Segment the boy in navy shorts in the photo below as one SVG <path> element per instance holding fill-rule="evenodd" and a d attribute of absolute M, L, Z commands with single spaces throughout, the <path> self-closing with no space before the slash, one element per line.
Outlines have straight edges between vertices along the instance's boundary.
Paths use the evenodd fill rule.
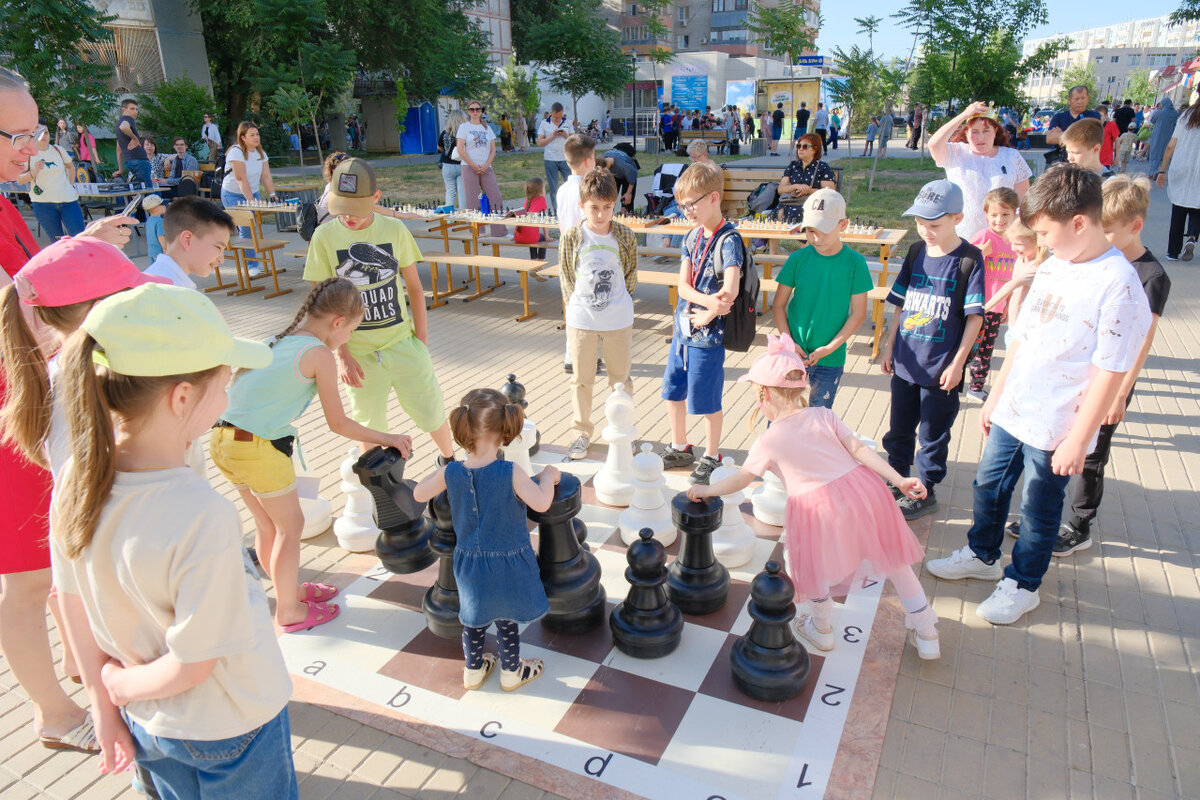
<path fill-rule="evenodd" d="M 721 212 L 723 173 L 713 162 L 699 162 L 689 167 L 675 183 L 676 204 L 697 227 L 685 237 L 678 286 L 679 299 L 673 318 L 673 333 L 661 396 L 667 401 L 672 441 L 660 451 L 666 469 L 696 465 L 689 481 L 706 485 L 713 471 L 720 463 L 719 446 L 723 424 L 722 397 L 724 378 L 724 319 L 737 295 L 745 248 L 739 235 Z M 686 438 L 687 414 L 705 416 L 705 455 L 698 463 Z"/>

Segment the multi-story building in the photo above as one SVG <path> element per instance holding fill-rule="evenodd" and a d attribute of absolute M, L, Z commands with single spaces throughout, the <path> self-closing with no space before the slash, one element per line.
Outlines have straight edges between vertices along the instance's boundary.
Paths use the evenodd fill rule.
<path fill-rule="evenodd" d="M 172 0 L 90 0 L 91 6 L 116 18 L 106 26 L 113 33 L 113 39 L 87 48 L 90 58 L 114 67 L 110 88 L 120 94 L 128 94 L 152 90 L 165 80 L 185 76 L 204 88 L 211 90 L 211 79 L 200 17 L 189 4 Z"/>
<path fill-rule="evenodd" d="M 504 68 L 511 61 L 513 53 L 510 0 L 482 0 L 477 5 L 464 11 L 468 19 L 474 20 L 484 32 L 490 36 L 490 45 L 487 51 L 490 66 Z"/>
<path fill-rule="evenodd" d="M 655 47 L 667 49 L 677 53 L 702 52 L 723 52 L 733 56 L 763 56 L 771 58 L 782 58 L 766 51 L 746 26 L 752 0 L 677 0 L 661 10 L 660 17 L 666 31 L 656 38 L 652 36 L 646 23 L 645 5 L 637 0 L 604 0 L 605 18 L 621 35 L 621 45 L 627 52 L 644 53 Z M 815 35 L 818 25 L 819 0 L 814 0 L 806 13 Z M 772 7 L 795 2 L 793 0 L 759 0 L 758 5 Z"/>
<path fill-rule="evenodd" d="M 1030 75 L 1022 85 L 1022 91 L 1037 105 L 1053 105 L 1063 89 L 1063 74 L 1072 66 L 1090 63 L 1094 65 L 1100 97 L 1094 99 L 1097 103 L 1106 98 L 1123 99 L 1131 70 L 1146 69 L 1153 75 L 1172 65 L 1177 66 L 1189 61 L 1200 52 L 1200 20 L 1171 25 L 1166 16 L 1131 21 L 1025 41 L 1022 54 L 1028 55 L 1043 43 L 1064 37 L 1070 40 L 1069 48 L 1059 54 L 1054 64 L 1055 74 L 1044 73 Z M 1161 87 L 1165 90 L 1174 81 L 1164 80 Z"/>

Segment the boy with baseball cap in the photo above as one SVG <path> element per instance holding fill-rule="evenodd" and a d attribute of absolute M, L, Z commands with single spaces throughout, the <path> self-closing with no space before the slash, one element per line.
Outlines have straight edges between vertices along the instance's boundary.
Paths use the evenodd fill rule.
<path fill-rule="evenodd" d="M 163 218 L 166 211 L 166 207 L 162 198 L 156 194 L 147 195 L 141 205 L 146 214 L 145 227 L 145 232 L 147 244 L 147 255 L 149 262 L 153 263 L 156 258 L 163 253 L 165 247 L 164 226 Z"/>
<path fill-rule="evenodd" d="M 842 244 L 841 237 L 848 224 L 845 201 L 835 189 L 821 188 L 810 194 L 804 203 L 803 216 L 808 245 L 791 254 L 777 277 L 779 287 L 771 304 L 774 320 L 779 331 L 789 333 L 807 367 L 810 386 L 810 405 L 831 408 L 843 373 L 846 357 L 846 341 L 865 319 L 867 311 L 867 293 L 874 286 L 864 255 Z"/>
<path fill-rule="evenodd" d="M 353 420 L 376 431 L 387 432 L 387 405 L 392 390 L 416 426 L 430 434 L 441 454 L 439 465 L 453 459 L 453 446 L 442 395 L 435 376 L 428 348 L 427 318 L 422 285 L 415 265 L 422 255 L 403 221 L 378 214 L 372 210 L 381 196 L 372 167 L 363 159 L 347 158 L 334 168 L 329 186 L 328 209 L 335 219 L 313 231 L 303 278 L 316 283 L 335 276 L 347 278 L 361 290 L 366 314 L 347 344 L 336 352 L 341 380 L 347 385 Z M 374 445 L 362 442 L 364 452 Z"/>
<path fill-rule="evenodd" d="M 894 490 L 905 518 L 910 520 L 934 512 L 938 507 L 934 487 L 944 479 L 952 428 L 958 412 L 964 372 L 970 351 L 983 322 L 985 285 L 983 257 L 979 249 L 960 238 L 954 229 L 963 217 L 964 198 L 960 187 L 945 179 L 926 183 L 904 216 L 916 216 L 916 225 L 921 241 L 911 246 L 886 301 L 896 306 L 880 364 L 884 373 L 891 375 L 890 428 L 882 442 L 892 468 L 907 478 L 913 463 L 918 430 L 921 447 L 915 458 L 927 495 L 922 498 L 907 497 Z"/>

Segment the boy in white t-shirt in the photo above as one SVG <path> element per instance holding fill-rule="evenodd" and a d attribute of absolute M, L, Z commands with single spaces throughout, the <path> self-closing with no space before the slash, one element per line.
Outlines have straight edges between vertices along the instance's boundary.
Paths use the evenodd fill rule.
<path fill-rule="evenodd" d="M 593 431 L 591 417 L 595 371 L 593 365 L 602 341 L 608 358 L 608 377 L 610 388 L 623 383 L 627 391 L 631 390 L 629 379 L 634 315 L 632 292 L 637 283 L 637 236 L 627 227 L 611 220 L 619 194 L 616 182 L 609 170 L 595 167 L 583 177 L 580 183 L 583 221 L 566 232 L 561 243 L 560 278 L 564 300 L 569 355 L 576 365 L 571 382 L 573 418 L 572 429 L 577 435 L 567 451 L 571 459 L 586 458 Z"/>
<path fill-rule="evenodd" d="M 577 134 L 569 136 L 563 146 L 566 161 L 571 170 L 571 176 L 556 190 L 555 205 L 560 226 L 560 241 L 567 232 L 580 223 L 582 218 L 580 194 L 581 177 L 596 167 L 595 154 L 595 142 L 589 137 Z M 570 374 L 573 368 L 570 347 L 568 343 L 564 360 L 564 371 Z"/>
<path fill-rule="evenodd" d="M 165 246 L 162 253 L 157 256 L 146 270 L 146 274 L 168 278 L 174 285 L 192 289 L 197 288 L 192 276 L 207 277 L 222 263 L 229 240 L 236 227 L 230 215 L 214 203 L 198 197 L 191 196 L 176 199 L 168 206 L 161 222 Z"/>
<path fill-rule="evenodd" d="M 1108 242 L 1101 224 L 1102 197 L 1100 176 L 1076 164 L 1052 166 L 1032 187 L 1022 202 L 1021 217 L 1053 255 L 1040 265 L 1010 336 L 1010 349 L 995 386 L 979 417 L 988 439 L 974 482 L 974 510 L 967 546 L 926 564 L 930 573 L 942 579 L 1000 579 L 994 593 L 977 608 L 977 615 L 994 624 L 1011 624 L 1039 605 L 1038 590 L 1056 544 L 1068 476 L 1080 473 L 1097 440 L 1097 431 L 1121 389 L 1126 372 L 1135 366 L 1150 326 L 1151 312 L 1138 275 L 1125 256 Z M 1022 471 L 1026 471 L 1021 508 L 1021 534 L 1012 552 L 1012 563 L 1001 571 L 1000 547 L 1013 490 Z"/>

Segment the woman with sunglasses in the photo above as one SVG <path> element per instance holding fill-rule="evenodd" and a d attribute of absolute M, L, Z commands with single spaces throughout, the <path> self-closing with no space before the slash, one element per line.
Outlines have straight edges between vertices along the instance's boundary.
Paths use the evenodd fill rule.
<path fill-rule="evenodd" d="M 803 218 L 803 203 L 808 195 L 821 188 L 836 189 L 836 176 L 830 166 L 822 159 L 822 137 L 814 133 L 806 133 L 796 140 L 795 158 L 786 168 L 780 182 L 778 191 L 781 202 L 780 214 L 783 221 L 791 223 L 800 223 Z"/>
<path fill-rule="evenodd" d="M 479 210 L 481 206 L 480 196 L 486 195 L 491 212 L 503 211 L 502 195 L 492 165 L 496 152 L 496 133 L 482 121 L 483 108 L 480 102 L 473 100 L 467 103 L 468 121 L 459 126 L 456 136 L 456 144 L 462 164 L 463 187 L 466 196 L 462 201 L 463 207 Z M 507 235 L 507 228 L 502 225 L 491 225 L 491 236 L 501 237 Z"/>

